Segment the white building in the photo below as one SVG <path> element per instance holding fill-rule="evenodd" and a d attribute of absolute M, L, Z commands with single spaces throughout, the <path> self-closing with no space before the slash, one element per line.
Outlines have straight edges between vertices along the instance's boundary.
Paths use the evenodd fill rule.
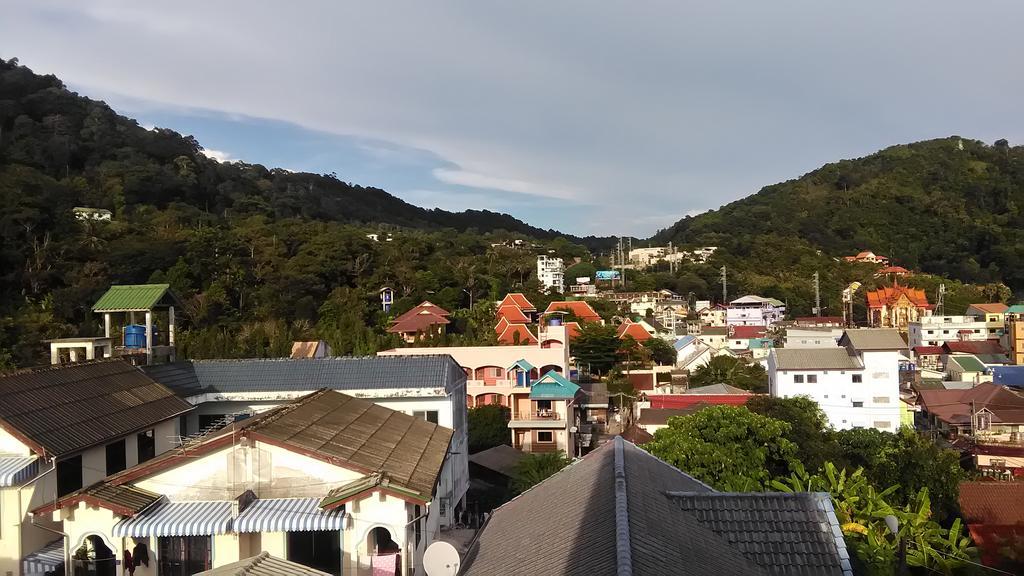
<path fill-rule="evenodd" d="M 564 264 L 562 259 L 545 255 L 539 255 L 537 258 L 537 277 L 542 286 L 546 290 L 553 290 L 559 293 L 564 293 Z"/>
<path fill-rule="evenodd" d="M 731 301 L 726 312 L 726 323 L 731 326 L 770 326 L 782 320 L 785 314 L 785 306 L 783 302 L 773 298 L 766 298 L 754 295 L 747 295 Z"/>
<path fill-rule="evenodd" d="M 919 320 L 908 324 L 908 338 L 911 347 L 922 346 L 938 346 L 951 341 L 971 341 L 1001 338 L 1004 330 L 1002 326 L 986 322 L 983 317 L 967 316 L 925 316 Z"/>
<path fill-rule="evenodd" d="M 448 527 L 456 520 L 450 510 L 460 512 L 468 486 L 468 457 L 466 372 L 449 356 L 436 352 L 432 355 L 287 359 L 198 360 L 145 367 L 148 375 L 172 389 L 196 408 L 187 418 L 187 431 L 192 434 L 220 425 L 238 415 L 258 414 L 321 389 L 331 389 L 427 420 L 455 431 L 445 469 L 440 476 L 438 489 L 445 511 L 440 517 L 441 526 Z"/>
<path fill-rule="evenodd" d="M 900 352 L 907 346 L 896 329 L 862 329 L 847 331 L 840 341 L 841 346 L 826 348 L 788 348 L 774 349 L 768 359 L 770 393 L 776 397 L 806 396 L 816 401 L 828 417 L 830 424 L 837 429 L 872 428 L 884 431 L 896 431 L 900 425 L 902 408 L 899 392 L 899 368 L 903 357 Z"/>
<path fill-rule="evenodd" d="M 791 327 L 786 329 L 784 339 L 784 348 L 832 348 L 838 346 L 838 343 L 844 332 L 844 328 L 830 327 Z"/>

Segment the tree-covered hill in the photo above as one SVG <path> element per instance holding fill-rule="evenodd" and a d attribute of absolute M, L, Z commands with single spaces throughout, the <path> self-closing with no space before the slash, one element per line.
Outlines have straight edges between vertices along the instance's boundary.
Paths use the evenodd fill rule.
<path fill-rule="evenodd" d="M 771 270 L 789 267 L 779 260 L 813 259 L 819 250 L 826 257 L 838 257 L 868 250 L 891 257 L 896 265 L 970 283 L 1005 283 L 1019 294 L 1024 290 L 1024 147 L 1010 147 L 1004 139 L 991 144 L 953 137 L 891 147 L 863 158 L 832 163 L 799 178 L 763 188 L 760 192 L 711 212 L 683 219 L 655 236 L 656 241 L 672 241 L 678 245 L 716 245 L 723 248 L 723 258 L 754 271 L 772 274 Z"/>

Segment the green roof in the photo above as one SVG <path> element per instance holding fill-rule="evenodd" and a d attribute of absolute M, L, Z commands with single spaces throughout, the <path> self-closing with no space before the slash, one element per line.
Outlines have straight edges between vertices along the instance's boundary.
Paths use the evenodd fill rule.
<path fill-rule="evenodd" d="M 573 383 L 560 374 L 552 370 L 539 379 L 531 386 L 530 399 L 572 399 L 580 389 L 577 385 Z"/>
<path fill-rule="evenodd" d="M 1020 314 L 1024 312 L 1024 304 L 1016 304 L 1008 307 L 1006 313 Z"/>
<path fill-rule="evenodd" d="M 524 359 L 520 359 L 515 362 L 510 368 L 515 368 L 517 367 L 527 372 L 531 371 L 536 368 L 530 363 Z"/>
<path fill-rule="evenodd" d="M 954 361 L 966 372 L 983 372 L 987 369 L 982 362 L 972 355 L 954 355 L 949 358 Z"/>
<path fill-rule="evenodd" d="M 154 309 L 158 304 L 171 305 L 177 302 L 170 290 L 169 284 L 149 284 L 145 285 L 114 285 L 93 305 L 93 312 L 112 312 L 145 311 Z"/>

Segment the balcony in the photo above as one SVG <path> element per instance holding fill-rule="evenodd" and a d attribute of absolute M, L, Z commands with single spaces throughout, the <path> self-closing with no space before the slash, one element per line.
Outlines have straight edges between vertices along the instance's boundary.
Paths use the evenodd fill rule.
<path fill-rule="evenodd" d="M 564 429 L 567 425 L 567 421 L 564 415 L 551 410 L 542 410 L 540 411 L 533 411 L 526 413 L 515 413 L 509 424 L 509 428 L 534 428 L 557 429 Z"/>

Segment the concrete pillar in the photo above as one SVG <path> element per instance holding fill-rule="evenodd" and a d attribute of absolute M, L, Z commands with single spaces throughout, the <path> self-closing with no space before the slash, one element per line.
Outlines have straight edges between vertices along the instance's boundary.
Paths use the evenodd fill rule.
<path fill-rule="evenodd" d="M 50 343 L 51 364 L 56 365 L 60 363 L 60 349 L 57 343 Z"/>
<path fill-rule="evenodd" d="M 146 344 L 147 364 L 152 364 L 153 354 L 153 349 L 152 310 L 147 310 L 145 314 L 145 330 Z"/>
<path fill-rule="evenodd" d="M 86 345 L 86 360 L 95 360 L 95 344 L 91 342 Z"/>
<path fill-rule="evenodd" d="M 173 347 L 175 344 L 175 331 L 176 325 L 175 314 L 175 310 L 173 306 L 170 306 L 168 310 L 168 344 Z"/>
<path fill-rule="evenodd" d="M 105 337 L 110 338 L 111 336 L 111 314 L 107 311 L 104 315 L 104 331 Z"/>
<path fill-rule="evenodd" d="M 73 363 L 78 361 L 78 354 L 77 349 L 73 348 L 68 348 L 71 363 L 72 362 Z"/>

